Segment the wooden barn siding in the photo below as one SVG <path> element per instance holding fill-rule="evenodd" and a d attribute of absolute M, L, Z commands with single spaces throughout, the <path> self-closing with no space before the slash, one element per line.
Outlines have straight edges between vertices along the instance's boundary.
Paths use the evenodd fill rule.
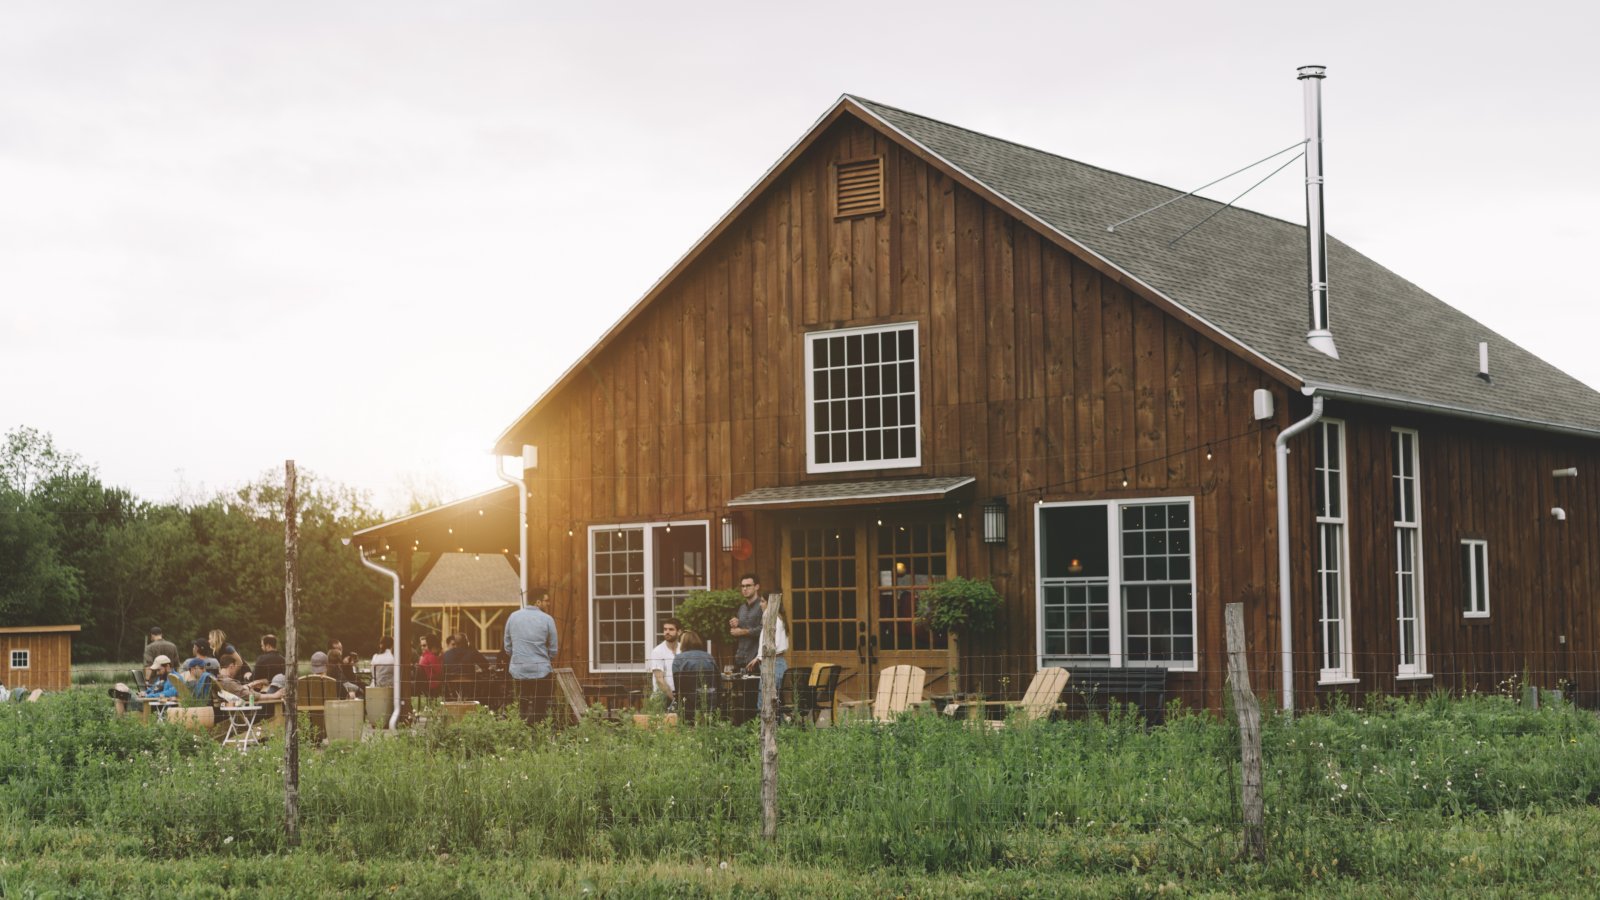
<path fill-rule="evenodd" d="M 1330 405 L 1329 415 L 1346 421 L 1352 626 L 1357 686 L 1317 687 L 1317 638 L 1311 565 L 1296 565 L 1297 647 L 1298 690 L 1324 694 L 1337 690 L 1357 694 L 1426 692 L 1434 690 L 1494 692 L 1506 679 L 1527 672 L 1544 688 L 1563 678 L 1576 683 L 1580 703 L 1600 704 L 1600 622 L 1593 611 L 1600 592 L 1594 558 L 1600 542 L 1600 444 L 1589 440 L 1389 410 Z M 1396 557 L 1390 440 L 1393 427 L 1416 429 L 1419 439 L 1426 650 L 1430 680 L 1397 681 Z M 1466 619 L 1461 610 L 1460 540 L 1480 538 L 1489 542 L 1490 618 Z M 1291 478 L 1295 480 L 1294 509 L 1309 509 L 1310 445 L 1297 440 Z M 1313 534 L 1309 517 L 1295 517 L 1295 559 L 1312 560 Z M 1551 471 L 1572 465 L 1580 469 L 1578 479 L 1553 479 Z M 1552 506 L 1563 506 L 1569 518 L 1558 523 L 1548 513 Z"/>
<path fill-rule="evenodd" d="M 69 634 L 55 633 L 38 634 L 14 634 L 0 635 L 0 672 L 4 673 L 3 681 L 8 688 L 24 687 L 52 691 L 67 690 L 70 686 L 70 655 L 71 639 Z M 30 650 L 30 666 L 26 669 L 14 670 L 10 669 L 10 652 L 14 650 Z"/>
<path fill-rule="evenodd" d="M 964 574 L 993 578 L 1008 602 L 1003 635 L 967 645 L 966 671 L 987 673 L 986 690 L 1008 675 L 1015 691 L 1031 676 L 1035 646 L 1033 505 L 1037 500 L 1194 495 L 1202 674 L 1176 674 L 1173 684 L 1198 702 L 1202 687 L 1215 703 L 1222 687 L 1222 602 L 1243 598 L 1251 604 L 1249 627 L 1260 668 L 1277 658 L 1273 497 L 1269 491 L 1273 431 L 1251 422 L 1251 391 L 1274 383 L 1232 354 L 1101 275 L 865 126 L 846 119 L 822 137 L 586 369 L 586 377 L 548 401 L 525 438 L 541 446 L 541 467 L 530 475 L 531 582 L 556 587 L 557 617 L 574 667 L 587 671 L 587 525 L 700 517 L 712 522 L 712 583 L 724 587 L 750 567 L 776 583 L 779 545 L 774 515 L 738 515 L 745 528 L 755 527 L 756 556 L 743 564 L 716 550 L 716 525 L 728 499 L 756 486 L 870 478 L 873 472 L 814 477 L 805 473 L 803 333 L 832 327 L 913 320 L 921 326 L 924 474 L 977 475 L 976 499 L 1008 495 L 1011 539 L 1000 549 L 982 544 L 975 503 L 958 529 L 954 554 Z M 831 207 L 830 164 L 876 153 L 887 157 L 886 213 L 835 222 Z"/>

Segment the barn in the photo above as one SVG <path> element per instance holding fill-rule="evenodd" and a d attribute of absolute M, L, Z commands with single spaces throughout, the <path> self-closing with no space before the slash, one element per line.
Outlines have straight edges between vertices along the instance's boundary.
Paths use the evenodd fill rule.
<path fill-rule="evenodd" d="M 1342 694 L 1491 689 L 1518 673 L 1596 702 L 1600 521 L 1600 394 L 1341 242 L 1326 240 L 1329 286 L 1313 329 L 1337 342 L 1336 357 L 1307 339 L 1307 228 L 847 94 L 839 99 L 683 258 L 495 439 L 497 453 L 523 460 L 498 498 L 501 524 L 473 547 L 444 531 L 461 507 L 383 525 L 358 540 L 408 572 L 445 542 L 522 561 L 523 584 L 551 585 L 569 664 L 592 677 L 638 677 L 662 621 L 695 588 L 731 586 L 747 570 L 784 596 L 793 665 L 827 661 L 845 666 L 842 695 L 865 695 L 878 669 L 907 662 L 929 670 L 931 691 L 1016 692 L 1039 665 L 1160 671 L 1172 694 L 1195 706 L 1220 706 L 1224 679 L 1223 605 L 1243 602 L 1255 685 L 1302 707 Z M 918 592 L 954 574 L 991 580 L 1006 601 L 1000 631 L 953 647 L 913 619 Z"/>

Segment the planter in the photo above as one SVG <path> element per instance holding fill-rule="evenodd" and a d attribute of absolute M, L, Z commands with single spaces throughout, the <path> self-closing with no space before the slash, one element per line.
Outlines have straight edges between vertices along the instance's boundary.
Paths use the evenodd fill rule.
<path fill-rule="evenodd" d="M 1547 705 L 1554 706 L 1560 706 L 1563 702 L 1564 692 L 1559 689 L 1546 689 L 1542 691 L 1544 701 Z"/>
<path fill-rule="evenodd" d="M 633 714 L 632 719 L 636 727 L 647 729 L 654 727 L 659 728 L 675 727 L 678 722 L 678 715 L 674 713 L 666 713 L 664 714 Z"/>
<path fill-rule="evenodd" d="M 362 735 L 364 702 L 360 700 L 327 700 L 324 706 L 324 727 L 329 741 L 347 740 L 359 741 Z"/>
<path fill-rule="evenodd" d="M 475 701 L 444 701 L 441 705 L 448 718 L 453 721 L 461 720 L 479 707 L 479 703 Z"/>
<path fill-rule="evenodd" d="M 178 723 L 189 729 L 203 732 L 209 730 L 214 723 L 214 709 L 209 706 L 197 706 L 193 707 L 174 707 L 167 710 L 165 717 L 167 721 Z"/>
<path fill-rule="evenodd" d="M 373 686 L 367 688 L 365 694 L 365 710 L 367 723 L 377 729 L 387 728 L 389 719 L 393 709 L 393 687 L 387 686 Z"/>
<path fill-rule="evenodd" d="M 1536 687 L 1529 686 L 1522 688 L 1522 705 L 1531 709 L 1537 709 L 1539 705 L 1538 698 L 1538 690 Z"/>

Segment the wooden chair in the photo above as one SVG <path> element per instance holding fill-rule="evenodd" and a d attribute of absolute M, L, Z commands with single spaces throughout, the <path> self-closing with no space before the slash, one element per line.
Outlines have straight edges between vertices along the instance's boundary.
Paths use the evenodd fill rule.
<path fill-rule="evenodd" d="M 328 700 L 342 699 L 341 685 L 333 678 L 325 675 L 308 674 L 298 678 L 296 685 L 296 710 L 307 714 L 312 730 L 313 738 L 319 740 L 325 732 L 325 706 Z"/>
<path fill-rule="evenodd" d="M 573 669 L 569 668 L 556 668 L 551 670 L 557 687 L 568 706 L 575 721 L 582 721 L 588 713 L 589 708 L 582 685 L 578 680 Z"/>
<path fill-rule="evenodd" d="M 1070 679 L 1070 672 L 1063 667 L 1047 666 L 1037 671 L 1021 701 L 1009 701 L 1003 704 L 1009 716 L 1010 712 L 1020 710 L 1024 719 L 1029 722 L 1048 718 L 1057 707 Z M 1003 727 L 1006 720 L 992 720 L 990 724 L 997 727 Z"/>
<path fill-rule="evenodd" d="M 679 672 L 674 675 L 675 689 L 681 721 L 690 725 L 695 724 L 701 717 L 709 714 L 718 708 L 718 676 L 714 673 L 688 672 Z"/>
<path fill-rule="evenodd" d="M 876 698 L 871 701 L 843 701 L 838 704 L 848 709 L 866 705 L 871 707 L 873 720 L 877 722 L 889 722 L 923 702 L 923 691 L 927 674 L 922 668 L 909 665 L 898 665 L 880 671 Z"/>

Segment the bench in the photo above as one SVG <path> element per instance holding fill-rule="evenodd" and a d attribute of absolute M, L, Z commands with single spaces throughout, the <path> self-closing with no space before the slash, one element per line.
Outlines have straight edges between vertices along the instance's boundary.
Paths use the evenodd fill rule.
<path fill-rule="evenodd" d="M 1095 708 L 1115 697 L 1138 708 L 1149 726 L 1164 724 L 1168 669 L 1161 667 L 1074 667 L 1069 668 L 1071 675 L 1067 695 L 1082 697 L 1091 708 Z"/>

